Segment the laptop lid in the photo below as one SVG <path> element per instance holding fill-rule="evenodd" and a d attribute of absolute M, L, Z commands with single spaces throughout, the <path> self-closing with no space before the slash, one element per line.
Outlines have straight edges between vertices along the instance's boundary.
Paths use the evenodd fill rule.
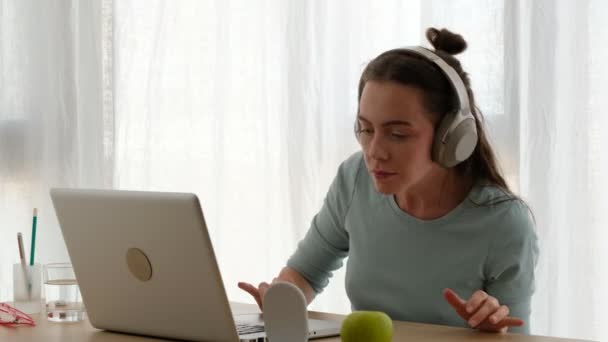
<path fill-rule="evenodd" d="M 235 325 L 198 199 L 194 194 L 106 190 L 52 189 L 50 193 L 91 324 L 96 328 L 129 333 L 189 340 L 224 341 L 239 341 Z"/>

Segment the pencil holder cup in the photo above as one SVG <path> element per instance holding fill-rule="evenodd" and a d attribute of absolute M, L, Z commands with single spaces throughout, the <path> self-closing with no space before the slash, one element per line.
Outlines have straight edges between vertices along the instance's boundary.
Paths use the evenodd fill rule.
<path fill-rule="evenodd" d="M 32 265 L 34 266 L 18 264 L 13 264 L 13 300 L 15 308 L 25 313 L 30 314 L 42 312 L 42 265 L 38 264 Z"/>

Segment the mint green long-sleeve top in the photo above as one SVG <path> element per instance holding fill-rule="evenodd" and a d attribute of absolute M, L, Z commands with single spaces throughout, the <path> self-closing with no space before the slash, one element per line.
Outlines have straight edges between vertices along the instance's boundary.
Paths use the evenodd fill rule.
<path fill-rule="evenodd" d="M 496 186 L 475 185 L 464 201 L 443 217 L 431 220 L 419 220 L 399 208 L 393 196 L 378 193 L 364 163 L 362 153 L 358 152 L 342 163 L 325 199 L 322 209 L 314 218 L 309 230 L 287 263 L 309 281 L 315 292 L 320 293 L 326 287 L 333 272 L 343 265 L 344 258 L 348 257 L 346 266 L 345 287 L 353 310 L 376 310 L 385 312 L 394 320 L 408 321 L 466 327 L 466 323 L 443 298 L 443 289 L 450 288 L 466 300 L 477 290 L 483 290 L 510 308 L 510 315 L 525 320 L 525 326 L 518 328 L 509 328 L 510 332 L 529 333 L 531 297 L 534 291 L 534 273 L 538 252 L 538 246 L 532 218 L 526 205 L 517 199 L 492 204 L 505 196 Z"/>

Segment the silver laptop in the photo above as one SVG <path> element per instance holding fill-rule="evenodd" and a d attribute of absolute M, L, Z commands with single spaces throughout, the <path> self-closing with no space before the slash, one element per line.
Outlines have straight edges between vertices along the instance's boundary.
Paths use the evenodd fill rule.
<path fill-rule="evenodd" d="M 195 194 L 71 189 L 52 189 L 50 193 L 91 324 L 96 328 L 119 332 L 187 340 L 208 341 L 265 341 L 264 325 L 260 314 L 236 314 L 232 312 L 225 290 L 199 202 Z M 332 321 L 309 320 L 310 338 L 339 335 L 340 323 Z"/>

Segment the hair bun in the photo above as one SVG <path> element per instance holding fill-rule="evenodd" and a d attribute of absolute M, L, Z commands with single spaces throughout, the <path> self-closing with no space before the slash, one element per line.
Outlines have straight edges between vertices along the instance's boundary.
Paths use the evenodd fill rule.
<path fill-rule="evenodd" d="M 463 37 L 444 28 L 440 30 L 432 27 L 427 29 L 426 34 L 427 39 L 436 50 L 440 50 L 452 55 L 458 54 L 466 50 L 467 44 Z"/>

